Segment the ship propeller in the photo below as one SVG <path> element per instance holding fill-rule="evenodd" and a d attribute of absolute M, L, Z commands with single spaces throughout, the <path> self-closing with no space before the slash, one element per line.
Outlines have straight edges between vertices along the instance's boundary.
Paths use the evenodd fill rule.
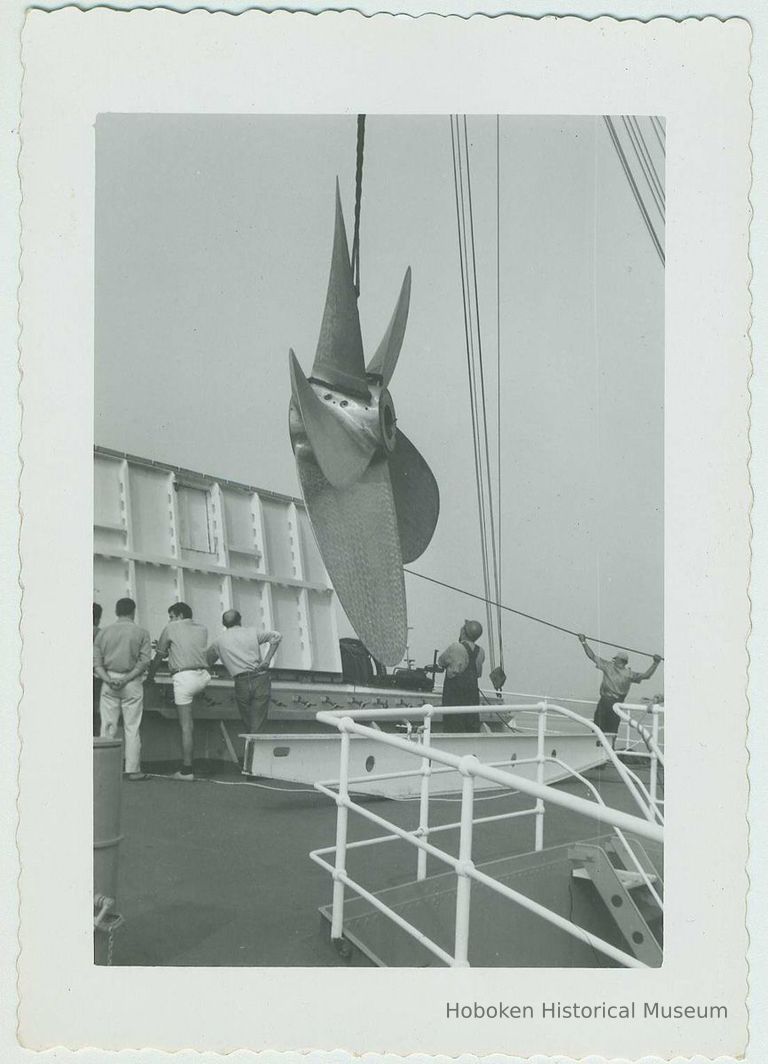
<path fill-rule="evenodd" d="M 439 512 L 439 492 L 433 473 L 417 449 L 398 427 L 394 405 L 388 388 L 400 355 L 409 311 L 411 271 L 406 272 L 392 318 L 379 347 L 366 368 L 356 295 L 337 181 L 335 231 L 327 296 L 312 373 L 307 379 L 292 349 L 289 357 L 292 394 L 289 416 L 290 434 L 303 496 L 324 564 L 349 621 L 371 654 L 386 665 L 399 663 L 406 647 L 407 621 L 403 566 L 421 555 L 432 538 Z"/>

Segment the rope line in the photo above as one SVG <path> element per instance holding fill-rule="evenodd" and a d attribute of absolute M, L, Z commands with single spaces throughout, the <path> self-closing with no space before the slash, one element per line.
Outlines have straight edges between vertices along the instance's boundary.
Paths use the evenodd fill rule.
<path fill-rule="evenodd" d="M 199 783 L 206 783 L 232 787 L 247 787 L 251 789 L 259 789 L 286 794 L 311 794 L 322 798 L 320 794 L 315 788 L 287 787 L 280 787 L 257 783 L 251 780 L 243 781 L 234 781 L 217 779 L 213 777 L 198 777 L 192 782 Z M 520 796 L 520 791 L 495 788 L 490 788 L 496 792 L 490 795 L 475 797 L 474 802 L 496 800 L 506 797 Z M 398 802 L 413 802 L 420 801 L 420 795 L 408 796 L 382 795 L 387 800 Z M 454 798 L 446 796 L 430 795 L 430 802 L 442 802 L 455 803 L 463 801 L 461 797 Z M 353 797 L 363 798 L 380 797 L 374 793 L 369 791 L 360 791 L 350 787 L 349 792 Z M 159 779 L 177 782 L 172 776 L 158 773 L 147 773 L 154 779 Z M 459 793 L 457 787 L 457 791 L 447 793 Z"/>
<path fill-rule="evenodd" d="M 530 614 L 494 601 L 490 602 L 482 596 L 476 594 L 448 583 L 404 567 L 404 572 L 408 574 L 474 599 L 485 602 L 502 610 L 541 624 L 552 629 L 574 636 L 583 634 Z M 592 642 L 652 658 L 657 655 L 646 651 L 602 639 L 592 636 L 586 635 L 585 638 Z M 665 660 L 663 656 L 659 655 L 661 661 Z"/>

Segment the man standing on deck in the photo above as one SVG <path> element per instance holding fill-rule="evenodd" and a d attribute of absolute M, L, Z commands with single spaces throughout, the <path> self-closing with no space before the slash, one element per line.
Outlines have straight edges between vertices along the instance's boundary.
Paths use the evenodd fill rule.
<path fill-rule="evenodd" d="M 147 678 L 148 682 L 152 682 L 156 671 L 161 662 L 167 655 L 181 732 L 182 766 L 171 778 L 183 781 L 194 781 L 193 760 L 193 723 L 192 710 L 194 696 L 205 689 L 211 680 L 211 676 L 207 669 L 206 649 L 209 635 L 205 626 L 193 622 L 193 611 L 186 603 L 177 602 L 168 609 L 169 622 L 158 639 L 155 657 L 151 664 Z"/>
<path fill-rule="evenodd" d="M 234 681 L 235 698 L 246 732 L 253 733 L 259 731 L 267 717 L 271 692 L 270 663 L 280 644 L 282 637 L 277 631 L 259 631 L 254 627 L 243 627 L 241 614 L 236 610 L 228 610 L 221 616 L 225 631 L 207 649 L 207 663 L 212 666 L 219 658 Z M 268 643 L 267 651 L 262 659 L 261 646 Z"/>
<path fill-rule="evenodd" d="M 442 694 L 442 706 L 463 706 L 480 705 L 478 680 L 481 674 L 485 656 L 483 649 L 475 644 L 483 632 L 481 623 L 466 619 L 459 635 L 459 640 L 448 647 L 438 658 L 439 669 L 446 672 Z M 473 732 L 479 730 L 479 713 L 443 715 L 443 732 Z"/>
<path fill-rule="evenodd" d="M 587 656 L 603 674 L 603 678 L 600 689 L 600 695 L 593 719 L 595 724 L 608 736 L 612 736 L 612 744 L 615 745 L 620 719 L 613 707 L 615 703 L 623 703 L 626 699 L 631 685 L 646 680 L 654 674 L 661 660 L 660 655 L 654 655 L 652 665 L 642 674 L 629 668 L 627 652 L 618 650 L 611 661 L 598 657 L 589 645 L 584 635 L 579 633 L 578 638 Z"/>
<path fill-rule="evenodd" d="M 125 770 L 130 781 L 138 781 L 150 779 L 141 769 L 140 727 L 143 711 L 143 696 L 142 677 L 149 664 L 151 654 L 150 633 L 134 623 L 136 604 L 131 598 L 120 598 L 115 605 L 116 622 L 96 632 L 93 647 L 94 676 L 101 681 L 100 704 L 100 733 L 102 737 L 115 736 L 122 713 L 125 741 Z"/>

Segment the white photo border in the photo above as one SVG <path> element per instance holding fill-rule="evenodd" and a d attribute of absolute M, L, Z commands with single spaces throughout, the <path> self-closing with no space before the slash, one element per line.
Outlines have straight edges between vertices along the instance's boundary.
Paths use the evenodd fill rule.
<path fill-rule="evenodd" d="M 20 1040 L 30 1048 L 98 1046 L 102 1048 L 332 1050 L 444 1054 L 505 1052 L 617 1056 L 740 1055 L 746 1042 L 746 693 L 749 551 L 748 409 L 749 347 L 749 25 L 739 19 L 625 21 L 610 19 L 361 15 L 352 12 L 223 14 L 63 9 L 29 13 L 24 31 L 22 123 L 22 452 L 23 676 L 20 826 L 21 877 Z M 76 607 L 91 585 L 94 122 L 102 112 L 657 114 L 667 122 L 665 533 L 667 752 L 666 934 L 664 967 L 648 971 L 503 969 L 439 970 L 95 968 L 91 962 L 91 747 L 76 722 L 90 701 L 90 637 Z M 581 1001 L 725 1003 L 728 1021 L 566 1022 L 506 1025 L 445 1019 L 445 1001 Z"/>

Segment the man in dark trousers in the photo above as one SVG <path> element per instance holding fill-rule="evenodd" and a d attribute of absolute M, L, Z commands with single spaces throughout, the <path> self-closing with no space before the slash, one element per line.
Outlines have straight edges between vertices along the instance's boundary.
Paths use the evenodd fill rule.
<path fill-rule="evenodd" d="M 270 663 L 282 639 L 281 633 L 274 631 L 259 631 L 256 627 L 242 626 L 242 615 L 236 610 L 227 610 L 221 618 L 225 630 L 207 649 L 207 663 L 212 666 L 219 658 L 234 681 L 235 699 L 245 728 L 248 733 L 254 733 L 260 730 L 268 715 L 271 690 L 269 670 Z M 266 655 L 262 656 L 263 645 L 267 645 Z"/>
<path fill-rule="evenodd" d="M 458 641 L 450 645 L 438 658 L 438 667 L 447 674 L 443 685 L 442 706 L 467 706 L 480 705 L 478 680 L 481 674 L 485 656 L 483 649 L 476 644 L 483 631 L 481 623 L 473 620 L 465 620 L 460 632 Z M 475 732 L 479 730 L 480 721 L 479 713 L 443 715 L 443 732 Z"/>
<path fill-rule="evenodd" d="M 587 656 L 603 674 L 599 699 L 594 716 L 594 723 L 615 743 L 620 722 L 620 718 L 613 708 L 614 704 L 625 702 L 632 684 L 641 682 L 651 677 L 657 669 L 662 657 L 654 654 L 652 663 L 643 674 L 629 668 L 627 652 L 617 651 L 611 661 L 598 657 L 589 645 L 584 634 L 579 634 L 578 638 Z"/>

